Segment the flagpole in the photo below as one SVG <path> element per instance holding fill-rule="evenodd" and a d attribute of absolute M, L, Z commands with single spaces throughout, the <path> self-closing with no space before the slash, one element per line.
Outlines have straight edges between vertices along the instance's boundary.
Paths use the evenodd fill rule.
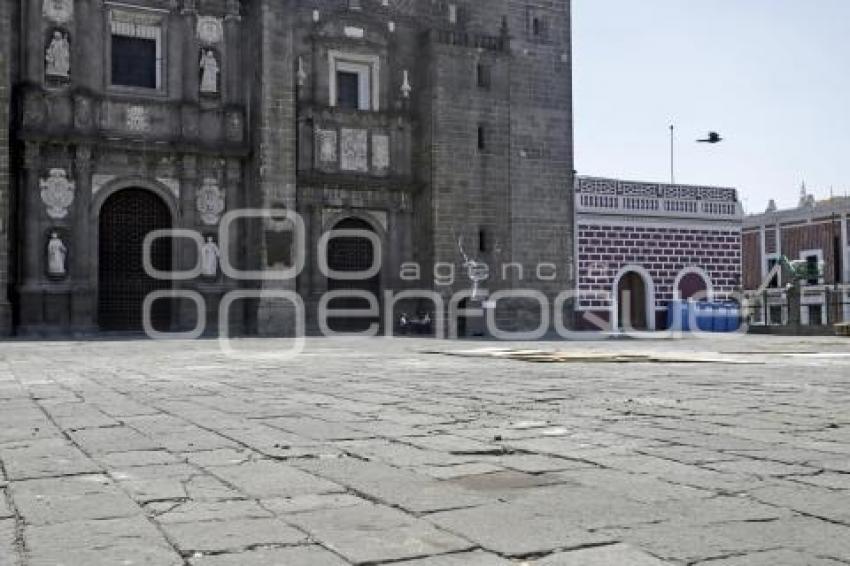
<path fill-rule="evenodd" d="M 675 126 L 671 124 L 670 127 L 670 181 L 671 185 L 675 185 L 675 164 L 674 141 L 674 134 Z"/>

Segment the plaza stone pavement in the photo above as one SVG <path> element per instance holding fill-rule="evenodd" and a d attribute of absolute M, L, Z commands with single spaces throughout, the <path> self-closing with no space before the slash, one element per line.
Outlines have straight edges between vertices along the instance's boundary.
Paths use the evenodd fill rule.
<path fill-rule="evenodd" d="M 697 564 L 708 566 L 836 566 L 850 561 L 850 343 L 844 338 L 798 339 L 738 336 L 714 340 L 573 342 L 516 345 L 574 352 L 671 352 L 685 359 L 697 352 L 734 363 L 542 363 L 425 353 L 497 346 L 487 342 L 443 342 L 420 339 L 309 339 L 305 353 L 289 361 L 260 355 L 288 347 L 288 341 L 246 340 L 236 344 L 246 355 L 234 360 L 221 354 L 217 341 L 5 342 L 0 349 L 0 564 L 46 566 L 190 565 L 195 566 L 332 566 L 391 563 L 406 566 L 645 566 Z"/>

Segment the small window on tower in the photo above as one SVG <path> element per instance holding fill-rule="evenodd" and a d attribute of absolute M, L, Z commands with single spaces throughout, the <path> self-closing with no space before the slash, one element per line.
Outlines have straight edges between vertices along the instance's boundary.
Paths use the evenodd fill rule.
<path fill-rule="evenodd" d="M 486 65 L 482 63 L 477 64 L 477 86 L 480 88 L 485 88 L 485 89 L 490 87 L 490 68 Z"/>
<path fill-rule="evenodd" d="M 477 132 L 477 146 L 479 150 L 486 150 L 486 136 L 485 129 L 483 125 L 479 125 Z"/>

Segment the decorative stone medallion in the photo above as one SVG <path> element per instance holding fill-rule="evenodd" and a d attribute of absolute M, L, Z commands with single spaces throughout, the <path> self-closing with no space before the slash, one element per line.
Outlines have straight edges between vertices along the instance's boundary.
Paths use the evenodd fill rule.
<path fill-rule="evenodd" d="M 385 172 L 389 167 L 389 136 L 382 134 L 373 134 L 372 139 L 372 166 L 377 172 L 381 173 Z"/>
<path fill-rule="evenodd" d="M 368 172 L 368 150 L 367 146 L 368 140 L 368 132 L 364 129 L 355 129 L 341 128 L 341 161 L 340 166 L 343 170 L 359 172 Z"/>
<path fill-rule="evenodd" d="M 196 201 L 196 208 L 201 217 L 202 221 L 207 225 L 214 225 L 218 223 L 221 215 L 225 208 L 225 196 L 216 179 L 212 178 L 205 178 L 201 187 L 197 192 Z"/>
<path fill-rule="evenodd" d="M 126 113 L 126 127 L 130 130 L 136 132 L 147 132 L 150 128 L 150 122 L 148 113 L 145 107 L 141 106 L 128 106 Z"/>
<path fill-rule="evenodd" d="M 68 23 L 73 19 L 74 11 L 74 4 L 73 0 L 43 0 L 43 16 L 57 23 Z"/>
<path fill-rule="evenodd" d="M 220 19 L 210 16 L 198 16 L 196 31 L 198 39 L 203 43 L 209 45 L 220 43 L 223 37 L 223 25 Z"/>
<path fill-rule="evenodd" d="M 40 180 L 41 198 L 47 209 L 47 215 L 54 219 L 62 219 L 66 217 L 68 213 L 68 209 L 74 200 L 75 184 L 67 178 L 67 172 L 61 168 L 54 168 L 49 170 L 48 178 Z"/>
<path fill-rule="evenodd" d="M 322 164 L 329 164 L 336 165 L 337 159 L 337 132 L 334 130 L 324 130 L 320 129 L 316 131 L 319 161 Z"/>

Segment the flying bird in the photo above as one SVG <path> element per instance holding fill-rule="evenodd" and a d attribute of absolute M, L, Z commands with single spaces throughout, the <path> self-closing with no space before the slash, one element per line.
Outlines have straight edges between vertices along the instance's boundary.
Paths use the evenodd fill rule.
<path fill-rule="evenodd" d="M 724 140 L 719 133 L 713 131 L 708 133 L 708 137 L 704 139 L 697 140 L 698 143 L 704 143 L 715 144 Z"/>

